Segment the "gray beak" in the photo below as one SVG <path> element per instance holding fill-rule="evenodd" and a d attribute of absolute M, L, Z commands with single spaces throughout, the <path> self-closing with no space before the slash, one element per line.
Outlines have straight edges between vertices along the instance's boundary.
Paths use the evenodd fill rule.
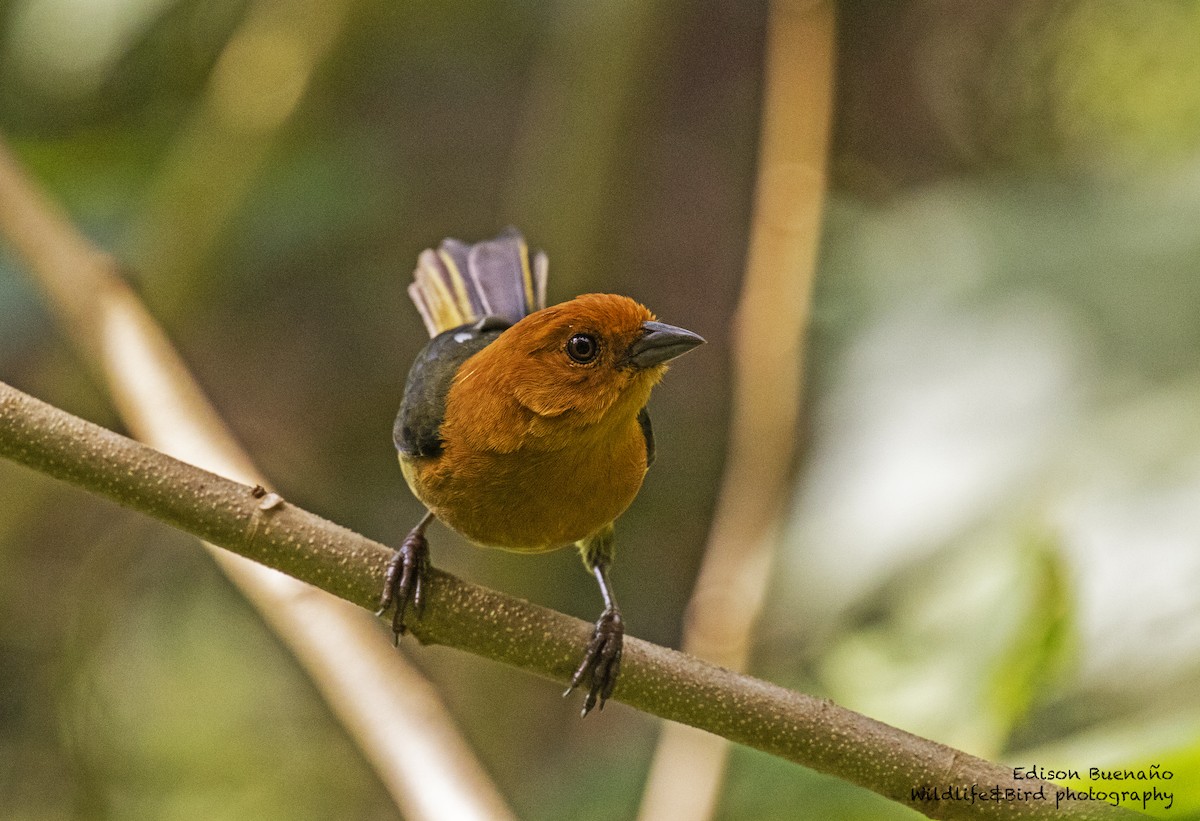
<path fill-rule="evenodd" d="M 631 345 L 624 360 L 638 368 L 646 368 L 665 363 L 704 343 L 704 339 L 697 334 L 682 328 L 654 321 L 642 322 L 643 336 Z"/>

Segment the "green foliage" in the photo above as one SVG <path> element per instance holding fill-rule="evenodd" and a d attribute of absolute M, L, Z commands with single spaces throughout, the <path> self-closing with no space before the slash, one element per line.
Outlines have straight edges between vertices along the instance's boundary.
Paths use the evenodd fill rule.
<path fill-rule="evenodd" d="M 186 818 L 239 819 L 259 817 L 310 819 L 386 816 L 387 797 L 362 766 L 354 748 L 336 730 L 320 698 L 236 594 L 201 555 L 182 562 L 162 562 L 163 540 L 176 542 L 175 550 L 191 552 L 186 539 L 147 528 L 141 548 L 110 543 L 104 557 L 95 554 L 89 570 L 102 577 L 120 569 L 119 596 L 93 603 L 104 617 L 95 623 L 79 625 L 62 706 L 64 729 L 75 763 L 87 777 L 79 799 L 86 815 L 138 818 Z"/>
<path fill-rule="evenodd" d="M 1057 681 L 1069 649 L 1070 610 L 1062 560 L 1053 542 L 1042 537 L 1013 540 L 1004 529 L 979 535 L 957 548 L 918 561 L 872 596 L 872 605 L 860 616 L 861 622 L 822 655 L 819 676 L 834 698 L 884 721 L 984 756 L 997 757 L 1016 725 Z"/>
<path fill-rule="evenodd" d="M 789 546 L 770 624 L 789 619 L 807 625 L 808 639 L 766 646 L 763 662 L 795 682 L 798 668 L 840 703 L 986 756 L 1081 769 L 1174 759 L 1178 736 L 1152 743 L 1152 726 L 1172 710 L 1193 727 L 1197 608 L 1182 579 L 1194 572 L 1200 430 L 1195 422 L 1200 314 L 1194 295 L 1200 197 L 1175 181 L 1195 178 L 1193 164 L 1131 182 L 997 177 L 937 186 L 876 209 L 845 205 L 830 212 L 816 345 L 824 354 L 814 412 L 814 444 L 797 499 Z M 1182 769 L 1178 808 L 1195 809 Z"/>
<path fill-rule="evenodd" d="M 1197 815 L 1197 728 L 1194 569 L 1200 338 L 1197 3 L 1166 0 L 958 5 L 928 1 L 842 4 L 835 190 L 828 212 L 811 345 L 809 452 L 756 662 L 776 680 L 821 690 L 847 705 L 983 754 L 1076 767 L 1159 764 L 1177 771 L 1175 819 Z M 185 178 L 222 196 L 219 222 L 190 194 L 152 199 L 203 108 L 214 66 L 255 3 L 107 3 L 111 26 L 67 20 L 32 37 L 28 15 L 67 5 L 33 1 L 0 7 L 0 128 L 87 233 L 138 266 L 132 277 L 250 451 L 289 498 L 390 542 L 416 521 L 388 440 L 405 370 L 424 338 L 402 289 L 418 251 L 448 234 L 478 239 L 513 221 L 550 254 L 552 299 L 587 291 L 625 291 L 709 337 L 710 352 L 675 366 L 653 401 L 660 458 L 623 527 L 615 582 L 634 635 L 675 642 L 721 468 L 729 374 L 723 349 L 743 259 L 753 180 L 765 7 L 741 4 L 356 3 L 291 118 L 253 144 L 262 159 L 246 177 L 203 163 Z M 0 797 L 15 816 L 393 818 L 387 799 L 291 664 L 186 543 L 0 465 Z M 617 705 L 581 725 L 552 685 L 435 651 L 418 653 L 523 818 L 611 818 L 631 815 L 655 735 L 647 719 Z M 0 267 L 0 373 L 55 403 L 114 424 L 89 378 L 52 338 L 32 290 Z M 754 753 L 735 751 L 721 818 L 862 817 L 912 813 Z M 471 550 L 435 528 L 433 561 L 465 576 L 583 616 L 595 609 L 593 586 L 573 557 L 507 557 Z M 69 39 L 126 32 L 89 76 L 55 73 Z M 134 230 L 150 212 L 204 243 L 145 246 Z M 238 160 L 245 144 L 214 142 Z"/>
<path fill-rule="evenodd" d="M 1196 59 L 1195 44 L 1200 38 L 1200 5 L 1176 0 L 1103 0 L 1099 2 L 1025 3 L 992 79 L 995 96 L 1006 103 L 996 113 L 1000 146 L 1024 159 L 1048 159 L 1079 167 L 1121 166 L 1139 168 L 1192 155 L 1200 146 L 1200 60 Z"/>
<path fill-rule="evenodd" d="M 1008 736 L 1012 730 L 1048 692 L 1053 692 L 1074 649 L 1071 619 L 1076 606 L 1069 589 L 1068 570 L 1056 540 L 1035 534 L 1025 540 L 1025 545 L 1013 551 L 1021 567 L 1017 577 L 1009 582 L 1007 588 L 1010 595 L 1022 604 L 1022 611 L 1007 637 L 1009 645 L 996 655 L 988 686 L 984 712 L 996 716 Z"/>
<path fill-rule="evenodd" d="M 804 769 L 798 770 L 777 759 L 752 750 L 733 748 L 730 758 L 727 791 L 715 816 L 719 821 L 737 821 L 742 818 L 758 821 L 790 821 L 796 818 L 800 806 L 807 817 L 837 819 L 841 821 L 911 821 L 925 817 L 920 813 L 835 779 Z"/>

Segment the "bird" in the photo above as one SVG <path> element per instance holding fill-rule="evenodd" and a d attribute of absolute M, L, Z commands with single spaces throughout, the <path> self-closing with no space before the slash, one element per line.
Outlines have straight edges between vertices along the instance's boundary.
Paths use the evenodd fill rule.
<path fill-rule="evenodd" d="M 697 333 L 660 322 L 645 306 L 621 294 L 585 294 L 547 308 L 548 257 L 540 251 L 532 255 L 521 232 L 511 226 L 492 239 L 470 244 L 451 238 L 421 253 L 408 292 L 431 337 L 410 368 L 392 435 L 407 486 L 427 510 L 388 562 L 377 616 L 393 607 L 392 629 L 396 643 L 406 631 L 408 610 L 420 619 L 430 563 L 426 530 L 434 517 L 477 545 L 524 553 L 542 553 L 575 544 L 586 570 L 597 580 L 604 606 L 564 696 L 585 685 L 583 716 L 612 696 L 620 669 L 625 624 L 608 575 L 614 558 L 614 522 L 633 501 L 655 456 L 654 436 L 646 404 L 670 361 L 705 342 Z"/>

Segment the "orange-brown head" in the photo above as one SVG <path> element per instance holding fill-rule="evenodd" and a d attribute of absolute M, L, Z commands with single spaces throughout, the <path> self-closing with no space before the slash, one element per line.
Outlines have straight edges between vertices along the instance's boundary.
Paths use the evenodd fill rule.
<path fill-rule="evenodd" d="M 465 327 L 440 334 L 413 368 L 397 427 L 402 468 L 413 491 L 441 520 L 477 543 L 522 551 L 548 550 L 595 534 L 622 513 L 637 494 L 654 452 L 648 415 L 642 413 L 652 388 L 661 378 L 669 360 L 704 342 L 697 334 L 657 322 L 646 308 L 624 296 L 591 294 L 529 314 L 504 330 Z M 484 344 L 442 377 L 440 351 L 450 345 Z M 450 378 L 443 401 L 429 402 L 444 377 Z M 430 435 L 431 418 L 437 434 Z"/>
<path fill-rule="evenodd" d="M 448 407 L 473 405 L 467 438 L 492 437 L 491 447 L 502 451 L 533 444 L 529 439 L 545 439 L 541 444 L 550 449 L 563 445 L 560 440 L 592 431 L 597 436 L 633 420 L 644 406 L 654 385 L 662 378 L 668 361 L 705 341 L 693 332 L 658 322 L 647 308 L 627 297 L 609 294 L 589 294 L 527 315 L 463 364 L 449 390 Z"/>

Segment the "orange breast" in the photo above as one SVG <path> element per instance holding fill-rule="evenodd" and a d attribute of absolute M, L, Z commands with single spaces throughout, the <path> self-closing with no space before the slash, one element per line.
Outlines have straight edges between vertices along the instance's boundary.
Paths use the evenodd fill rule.
<path fill-rule="evenodd" d="M 401 459 L 404 474 L 415 494 L 441 520 L 477 544 L 524 552 L 551 550 L 578 541 L 613 521 L 630 505 L 640 488 L 647 468 L 645 438 L 635 418 L 613 431 L 597 431 L 573 441 L 570 447 L 550 450 L 517 450 L 505 453 L 468 447 L 457 441 L 448 441 L 442 454 L 433 458 Z"/>

